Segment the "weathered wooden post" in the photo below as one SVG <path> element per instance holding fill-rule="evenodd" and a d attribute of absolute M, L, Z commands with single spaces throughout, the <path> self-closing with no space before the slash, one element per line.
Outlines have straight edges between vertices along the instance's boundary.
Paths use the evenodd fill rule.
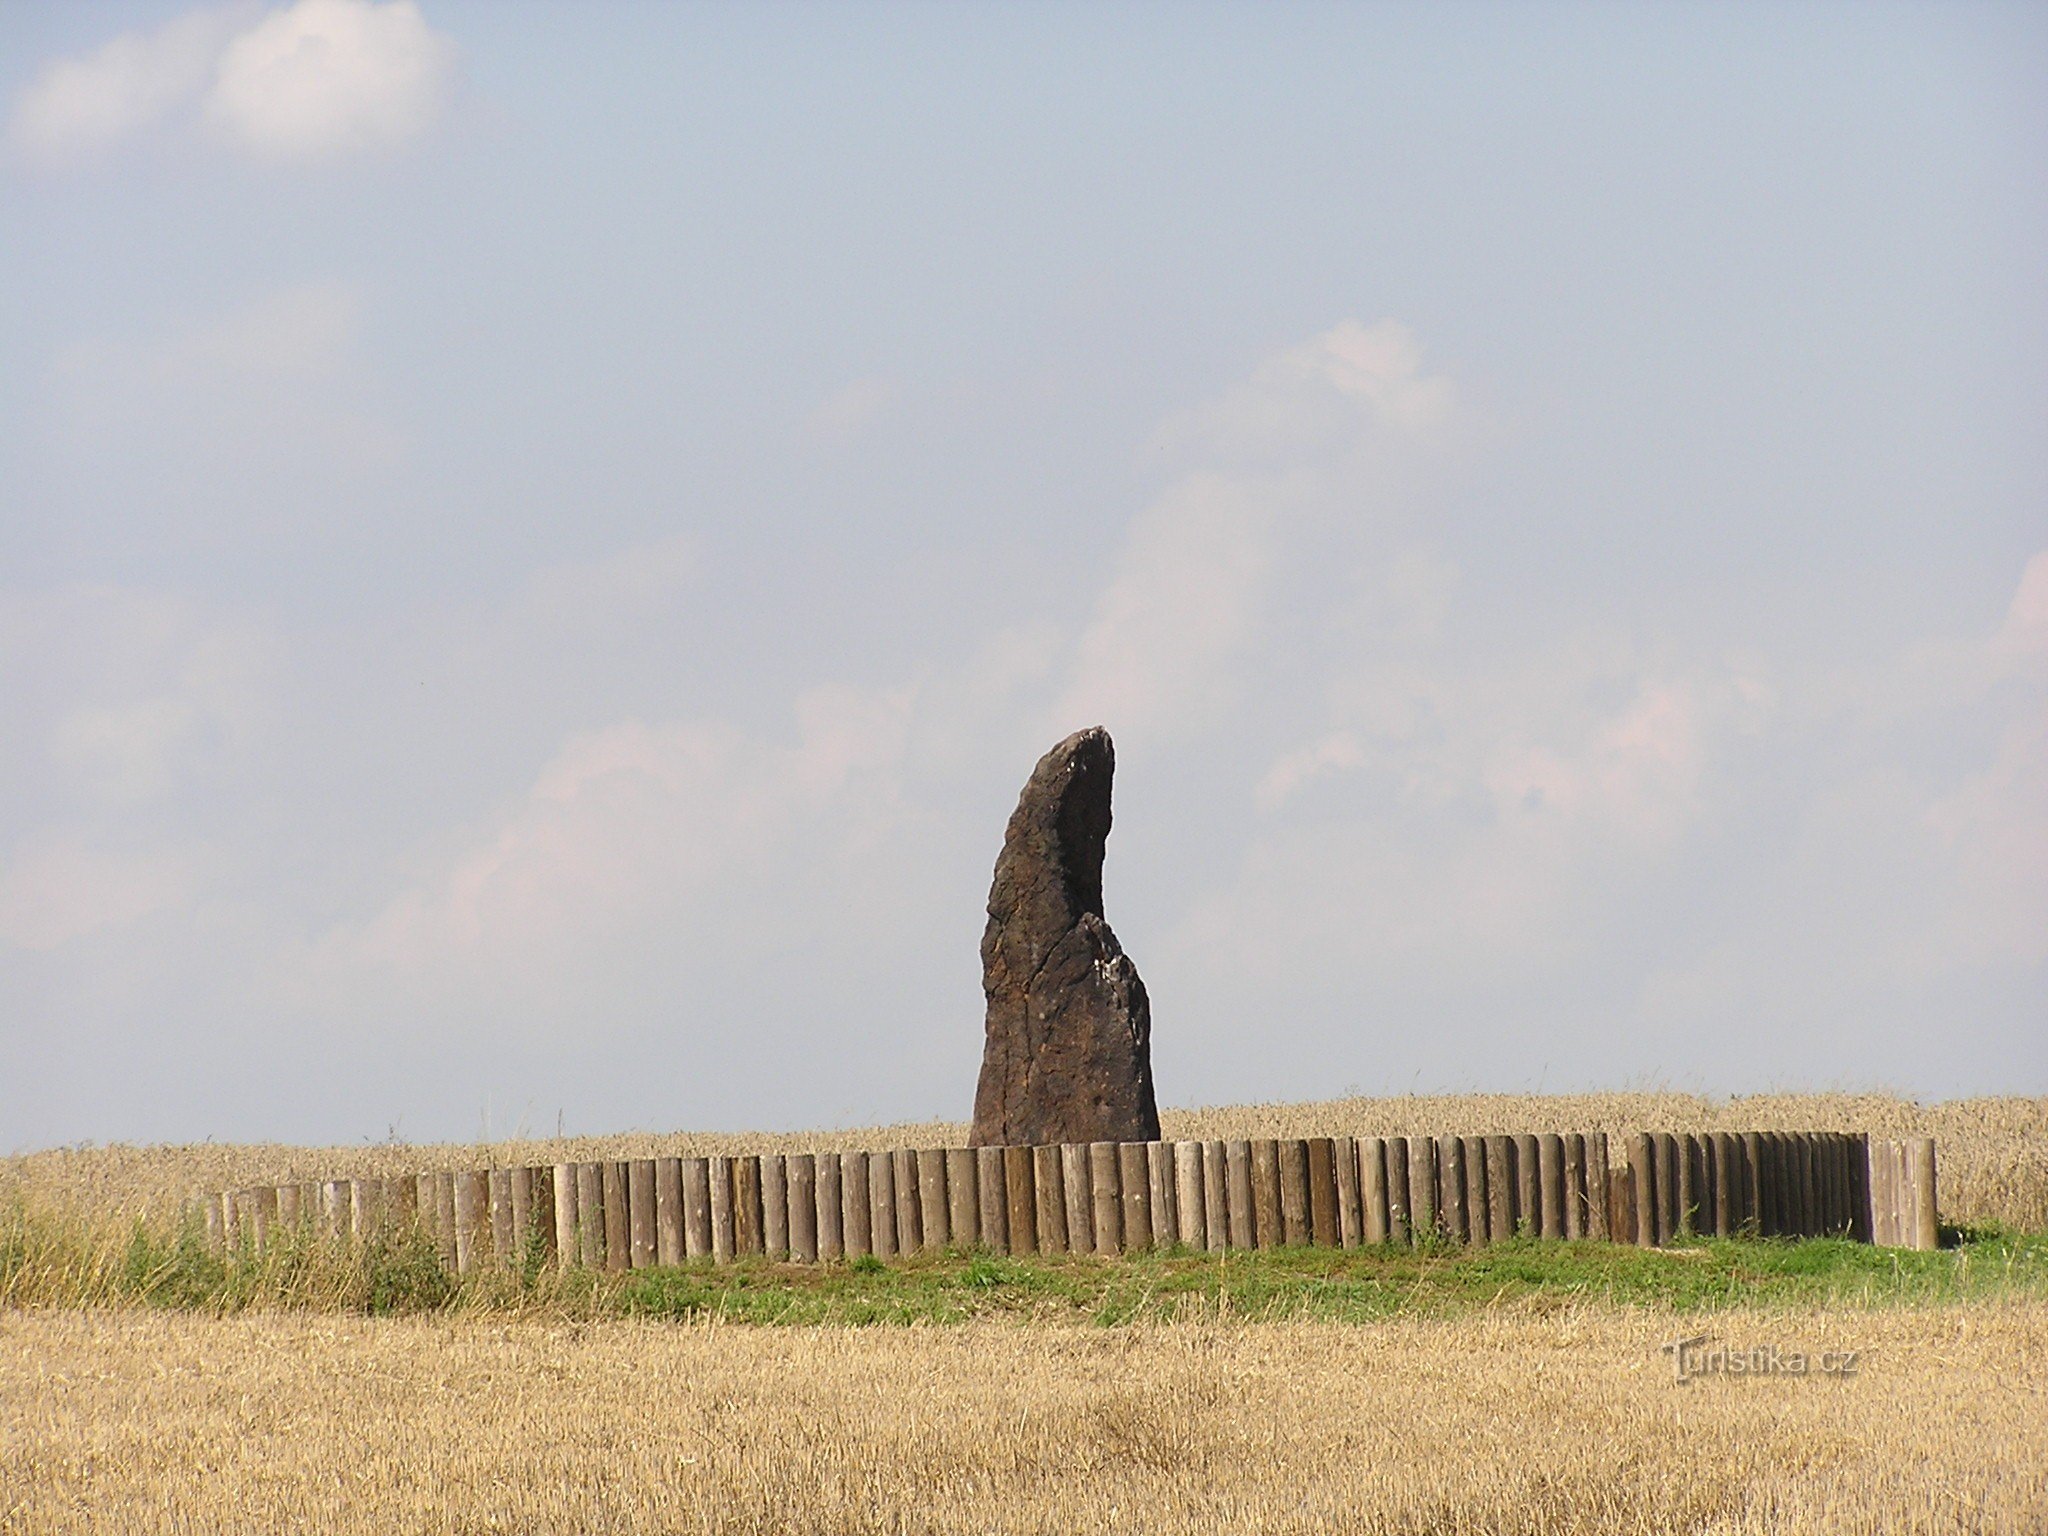
<path fill-rule="evenodd" d="M 501 1257 L 515 1265 L 523 1264 L 533 1242 L 534 1212 L 532 1169 L 523 1165 L 505 1169 L 511 1221 L 508 1242 L 500 1245 Z"/>
<path fill-rule="evenodd" d="M 1120 1161 L 1117 1143 L 1094 1142 L 1089 1144 L 1090 1185 L 1092 1200 L 1092 1226 L 1096 1252 L 1101 1255 L 1115 1255 L 1122 1251 L 1122 1194 Z"/>
<path fill-rule="evenodd" d="M 889 1151 L 871 1152 L 867 1158 L 869 1189 L 869 1235 L 870 1251 L 875 1257 L 886 1260 L 897 1255 L 896 1200 L 893 1159 Z"/>
<path fill-rule="evenodd" d="M 954 1242 L 950 1219 L 950 1203 L 947 1173 L 947 1159 L 944 1149 L 919 1149 L 917 1154 L 919 1215 L 923 1251 L 930 1252 L 942 1251 Z"/>
<path fill-rule="evenodd" d="M 509 1265 L 515 1250 L 513 1238 L 513 1215 L 510 1184 L 510 1169 L 494 1166 L 485 1172 L 487 1221 L 491 1236 L 492 1255 L 500 1265 Z M 369 1191 L 364 1191 L 359 1198 L 357 1225 L 360 1230 L 370 1230 L 376 1219 L 370 1212 Z"/>
<path fill-rule="evenodd" d="M 1517 1142 L 1513 1136 L 1503 1134 L 1486 1138 L 1488 1205 L 1488 1236 L 1490 1242 L 1503 1242 L 1514 1236 L 1519 1225 L 1518 1196 Z"/>
<path fill-rule="evenodd" d="M 712 1216 L 712 1166 L 710 1157 L 684 1157 L 680 1160 L 684 1223 L 685 1253 L 687 1259 L 707 1259 L 713 1255 Z"/>
<path fill-rule="evenodd" d="M 1176 1205 L 1178 1219 L 1176 1237 L 1180 1245 L 1192 1250 L 1201 1250 L 1206 1244 L 1207 1223 L 1203 1175 L 1203 1147 L 1198 1141 L 1179 1141 L 1172 1144 Z"/>
<path fill-rule="evenodd" d="M 1925 1136 L 1912 1138 L 1906 1148 L 1911 1181 L 1912 1203 L 1912 1247 L 1924 1251 L 1933 1251 L 1939 1247 L 1939 1231 L 1936 1182 L 1936 1149 L 1934 1139 Z"/>
<path fill-rule="evenodd" d="M 1657 1133 L 1653 1138 L 1652 1151 L 1656 1182 L 1657 1239 L 1660 1246 L 1671 1243 L 1682 1229 L 1683 1216 L 1679 1202 L 1680 1196 L 1679 1168 L 1681 1161 L 1679 1143 L 1674 1133 Z"/>
<path fill-rule="evenodd" d="M 897 1149 L 892 1152 L 894 1167 L 895 1217 L 897 1249 L 899 1253 L 906 1256 L 919 1252 L 923 1247 L 921 1196 L 917 1155 L 915 1149 Z"/>
<path fill-rule="evenodd" d="M 1170 1143 L 1158 1140 L 1146 1142 L 1148 1202 L 1151 1208 L 1153 1246 L 1158 1249 L 1169 1249 L 1173 1244 L 1178 1227 L 1178 1213 Z"/>
<path fill-rule="evenodd" d="M 978 1160 L 976 1148 L 959 1147 L 946 1150 L 948 1213 L 948 1222 L 952 1243 L 963 1250 L 981 1244 Z"/>
<path fill-rule="evenodd" d="M 1873 1242 L 1869 1179 L 1869 1138 L 1867 1133 L 1856 1133 L 1850 1137 L 1849 1157 L 1850 1213 L 1851 1235 L 1856 1241 L 1867 1243 Z"/>
<path fill-rule="evenodd" d="M 607 1160 L 600 1165 L 606 1214 L 605 1241 L 605 1267 L 612 1272 L 622 1271 L 630 1267 L 630 1204 L 626 1163 L 619 1160 Z"/>
<path fill-rule="evenodd" d="M 844 1226 L 844 1199 L 841 1154 L 834 1152 L 814 1153 L 814 1221 L 818 1254 L 820 1262 L 837 1262 L 845 1257 Z"/>
<path fill-rule="evenodd" d="M 1120 1186 L 1122 1191 L 1122 1229 L 1124 1252 L 1131 1253 L 1148 1251 L 1153 1245 L 1149 1159 L 1144 1142 L 1122 1142 L 1117 1144 Z"/>
<path fill-rule="evenodd" d="M 628 1266 L 635 1269 L 650 1267 L 657 1262 L 656 1171 L 653 1159 L 633 1159 L 625 1164 L 628 1218 Z"/>
<path fill-rule="evenodd" d="M 731 1163 L 734 1222 L 734 1251 L 737 1256 L 760 1256 L 765 1248 L 764 1228 L 765 1224 L 759 1155 L 734 1156 Z"/>
<path fill-rule="evenodd" d="M 1612 1180 L 1606 1132 L 1593 1132 L 1585 1135 L 1587 1177 L 1586 1236 L 1595 1240 L 1619 1242 L 1621 1229 L 1615 1224 L 1611 1201 Z"/>
<path fill-rule="evenodd" d="M 301 1186 L 296 1183 L 279 1186 L 277 1193 L 278 1207 L 278 1226 L 295 1235 L 302 1221 Z"/>
<path fill-rule="evenodd" d="M 456 1268 L 458 1274 L 469 1274 L 491 1255 L 487 1177 L 482 1171 L 465 1170 L 454 1176 Z"/>
<path fill-rule="evenodd" d="M 1382 1246 L 1390 1241 L 1390 1211 L 1387 1176 L 1388 1154 L 1385 1139 L 1378 1137 L 1358 1138 L 1358 1169 L 1360 1181 L 1360 1214 L 1361 1244 L 1368 1246 Z"/>
<path fill-rule="evenodd" d="M 1538 1137 L 1531 1132 L 1510 1137 L 1515 1178 L 1515 1211 L 1512 1231 L 1515 1235 L 1534 1236 L 1539 1232 L 1541 1218 L 1540 1157 Z"/>
<path fill-rule="evenodd" d="M 554 1190 L 555 1252 L 558 1267 L 565 1271 L 574 1267 L 580 1259 L 579 1234 L 580 1230 L 576 1165 L 572 1163 L 551 1165 L 549 1172 Z"/>
<path fill-rule="evenodd" d="M 789 1217 L 786 1156 L 782 1154 L 765 1154 L 759 1159 L 761 1198 L 763 1252 L 771 1259 L 786 1260 L 790 1255 Z"/>
<path fill-rule="evenodd" d="M 1283 1242 L 1289 1246 L 1305 1246 L 1310 1238 L 1308 1145 L 1305 1140 L 1288 1139 L 1279 1141 L 1277 1148 L 1279 1163 L 1282 1230 Z"/>
<path fill-rule="evenodd" d="M 687 1255 L 685 1228 L 682 1161 L 679 1157 L 663 1157 L 655 1161 L 655 1221 L 657 1261 L 663 1265 L 680 1265 Z"/>
<path fill-rule="evenodd" d="M 1059 1145 L 1062 1168 L 1062 1182 L 1068 1237 L 1069 1251 L 1078 1254 L 1089 1254 L 1095 1251 L 1094 1213 L 1095 1209 L 1089 1143 L 1068 1142 Z"/>
<path fill-rule="evenodd" d="M 1466 1147 L 1464 1138 L 1446 1133 L 1434 1139 L 1438 1173 L 1438 1229 L 1450 1241 L 1464 1243 L 1470 1240 L 1470 1228 L 1466 1202 L 1468 1182 L 1465 1161 Z"/>
<path fill-rule="evenodd" d="M 1066 1218 L 1066 1203 L 1059 1144 L 1047 1143 L 1031 1147 L 1033 1186 L 1032 1206 L 1035 1219 L 1036 1251 L 1042 1254 L 1064 1254 L 1070 1249 Z"/>
<path fill-rule="evenodd" d="M 981 1246 L 997 1253 L 1007 1253 L 1010 1249 L 1008 1194 L 1003 1152 L 1001 1146 L 981 1146 L 976 1148 L 979 1214 Z"/>
<path fill-rule="evenodd" d="M 1307 1189 L 1308 1241 L 1317 1246 L 1335 1248 L 1340 1246 L 1336 1202 L 1335 1141 L 1327 1136 L 1307 1139 Z"/>
<path fill-rule="evenodd" d="M 1208 1251 L 1221 1252 L 1229 1246 L 1229 1222 L 1228 1163 L 1225 1143 L 1221 1140 L 1210 1140 L 1203 1143 L 1203 1191 L 1206 1225 L 1205 1246 Z"/>
<path fill-rule="evenodd" d="M 1261 1248 L 1278 1247 L 1285 1238 L 1282 1222 L 1278 1141 L 1271 1138 L 1258 1138 L 1251 1142 L 1252 1165 L 1253 1221 L 1256 1245 Z"/>
<path fill-rule="evenodd" d="M 1419 1239 L 1413 1228 L 1409 1199 L 1410 1139 L 1405 1137 L 1383 1138 L 1384 1177 L 1387 1205 L 1387 1240 L 1394 1245 L 1405 1246 Z"/>
<path fill-rule="evenodd" d="M 1248 1139 L 1233 1139 L 1225 1142 L 1226 1178 L 1226 1203 L 1228 1246 L 1232 1249 L 1251 1249 L 1258 1244 L 1252 1146 Z"/>
<path fill-rule="evenodd" d="M 1560 1239 L 1565 1236 L 1564 1144 L 1561 1135 L 1549 1133 L 1534 1138 L 1537 1182 L 1534 1235 L 1544 1238 Z"/>
<path fill-rule="evenodd" d="M 1658 1243 L 1656 1156 L 1656 1142 L 1653 1135 L 1638 1132 L 1631 1135 L 1628 1147 L 1628 1163 L 1634 1212 L 1634 1243 L 1644 1247 L 1654 1246 Z"/>
<path fill-rule="evenodd" d="M 1586 1236 L 1588 1194 L 1585 1139 L 1583 1133 L 1567 1133 L 1562 1138 L 1563 1176 L 1563 1221 L 1564 1235 L 1567 1240 L 1581 1240 Z"/>
<path fill-rule="evenodd" d="M 1333 1171 L 1335 1182 L 1339 1245 L 1345 1249 L 1357 1249 L 1365 1243 L 1363 1193 L 1360 1175 L 1358 1138 L 1341 1135 L 1333 1140 Z"/>
<path fill-rule="evenodd" d="M 818 1262 L 820 1254 L 818 1161 L 815 1153 L 788 1154 L 785 1165 L 788 1191 L 790 1255 L 795 1262 L 810 1264 Z"/>
<path fill-rule="evenodd" d="M 1438 1191 L 1440 1179 L 1436 1164 L 1437 1145 L 1433 1136 L 1408 1137 L 1408 1211 L 1412 1240 L 1419 1244 L 1433 1241 L 1439 1233 Z"/>
<path fill-rule="evenodd" d="M 1489 1209 L 1491 1182 L 1487 1175 L 1488 1139 L 1480 1136 L 1460 1137 L 1463 1161 L 1465 1210 L 1468 1242 L 1479 1246 L 1490 1241 L 1492 1226 Z"/>
<path fill-rule="evenodd" d="M 871 1175 L 869 1154 L 864 1150 L 846 1150 L 839 1153 L 839 1190 L 841 1201 L 841 1236 L 844 1254 L 849 1261 L 872 1255 L 872 1215 L 870 1181 Z"/>

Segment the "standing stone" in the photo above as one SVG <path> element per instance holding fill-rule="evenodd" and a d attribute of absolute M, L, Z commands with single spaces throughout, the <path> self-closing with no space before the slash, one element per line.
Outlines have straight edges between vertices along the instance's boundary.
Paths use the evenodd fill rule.
<path fill-rule="evenodd" d="M 1111 820 L 1112 742 L 1099 726 L 1068 737 L 1039 760 L 1010 819 L 991 888 L 982 952 L 986 1006 L 986 1037 L 971 1139 L 975 1145 L 1155 1141 L 1160 1135 L 1149 1057 L 1150 1007 L 1143 982 L 1102 915 L 1102 866 Z"/>

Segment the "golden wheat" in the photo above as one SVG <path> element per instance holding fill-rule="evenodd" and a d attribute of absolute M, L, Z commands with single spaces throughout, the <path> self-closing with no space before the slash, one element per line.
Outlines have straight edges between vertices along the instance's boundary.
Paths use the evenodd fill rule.
<path fill-rule="evenodd" d="M 2048 1230 L 2048 1098 L 1980 1098 L 1925 1105 L 1888 1095 L 1761 1095 L 1721 1100 L 1675 1093 L 1422 1096 L 1166 1111 L 1163 1132 L 1171 1139 L 1340 1134 L 1383 1135 L 1563 1130 L 1606 1131 L 1612 1138 L 1632 1130 L 1817 1129 L 1932 1136 L 1937 1140 L 1942 1214 L 1947 1221 L 1996 1221 L 2027 1230 Z M 98 1146 L 45 1151 L 0 1160 L 0 1199 L 16 1194 L 32 1205 L 105 1215 L 163 1215 L 194 1191 L 332 1177 L 378 1177 L 433 1169 L 749 1151 L 765 1152 L 960 1144 L 968 1128 L 953 1122 L 926 1122 L 824 1132 L 711 1134 L 636 1132 L 609 1136 L 419 1145 L 394 1142 L 325 1148 L 278 1145 Z"/>
<path fill-rule="evenodd" d="M 1723 1313 L 1706 1326 L 1734 1347 L 1860 1351 L 1855 1376 L 1675 1382 L 1659 1344 L 1694 1321 L 1656 1312 L 1598 1309 L 1361 1326 L 805 1330 L 269 1315 L 221 1320 L 183 1314 L 0 1312 L 0 1529 L 18 1536 L 205 1531 L 629 1533 L 890 1532 L 1540 1532 L 1566 1536 L 1759 1536 L 1763 1533 L 2034 1531 L 2048 1519 L 2048 1304 L 1870 1314 Z"/>

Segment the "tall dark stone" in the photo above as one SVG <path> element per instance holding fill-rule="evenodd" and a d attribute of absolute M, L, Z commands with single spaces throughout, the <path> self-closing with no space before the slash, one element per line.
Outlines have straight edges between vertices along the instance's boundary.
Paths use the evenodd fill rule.
<path fill-rule="evenodd" d="M 1099 727 L 1075 733 L 1039 760 L 1009 821 L 988 900 L 988 920 L 981 946 L 986 1004 L 986 1046 L 976 1097 L 972 1140 L 976 1145 L 1153 1140 L 1160 1135 L 1149 1058 L 1150 1007 L 1143 982 L 1102 915 L 1102 866 L 1110 825 L 1114 751 L 1108 733 Z"/>

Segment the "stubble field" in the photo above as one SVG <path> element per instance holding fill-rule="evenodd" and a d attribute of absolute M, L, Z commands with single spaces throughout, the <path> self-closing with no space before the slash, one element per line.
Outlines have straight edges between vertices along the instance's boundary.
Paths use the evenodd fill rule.
<path fill-rule="evenodd" d="M 560 1157 L 946 1142 L 959 1127 L 925 1126 L 782 1138 L 653 1135 L 479 1146 L 93 1148 L 36 1154 L 0 1163 L 0 1336 L 0 1533 L 283 1531 L 484 1533 L 1499 1532 L 1730 1536 L 1769 1532 L 2029 1532 L 2048 1529 L 2048 1244 L 2048 1147 L 2048 1101 L 2003 1099 L 1921 1107 L 1899 1099 L 1828 1096 L 1709 1103 L 1673 1094 L 1359 1101 L 1171 1113 L 1168 1136 L 1794 1126 L 1937 1136 L 1945 1220 L 2006 1229 L 1942 1254 L 1890 1255 L 1849 1244 L 1708 1243 L 1668 1252 L 1525 1241 L 1494 1249 L 1028 1261 L 950 1254 L 896 1266 L 690 1268 L 612 1276 L 493 1277 L 401 1295 L 394 1315 L 364 1315 L 391 1254 L 238 1271 L 201 1255 L 167 1284 L 136 1281 L 137 1225 L 159 1227 L 192 1187 Z M 1666 1343 L 1682 1337 L 1808 1370 L 1676 1382 Z"/>

